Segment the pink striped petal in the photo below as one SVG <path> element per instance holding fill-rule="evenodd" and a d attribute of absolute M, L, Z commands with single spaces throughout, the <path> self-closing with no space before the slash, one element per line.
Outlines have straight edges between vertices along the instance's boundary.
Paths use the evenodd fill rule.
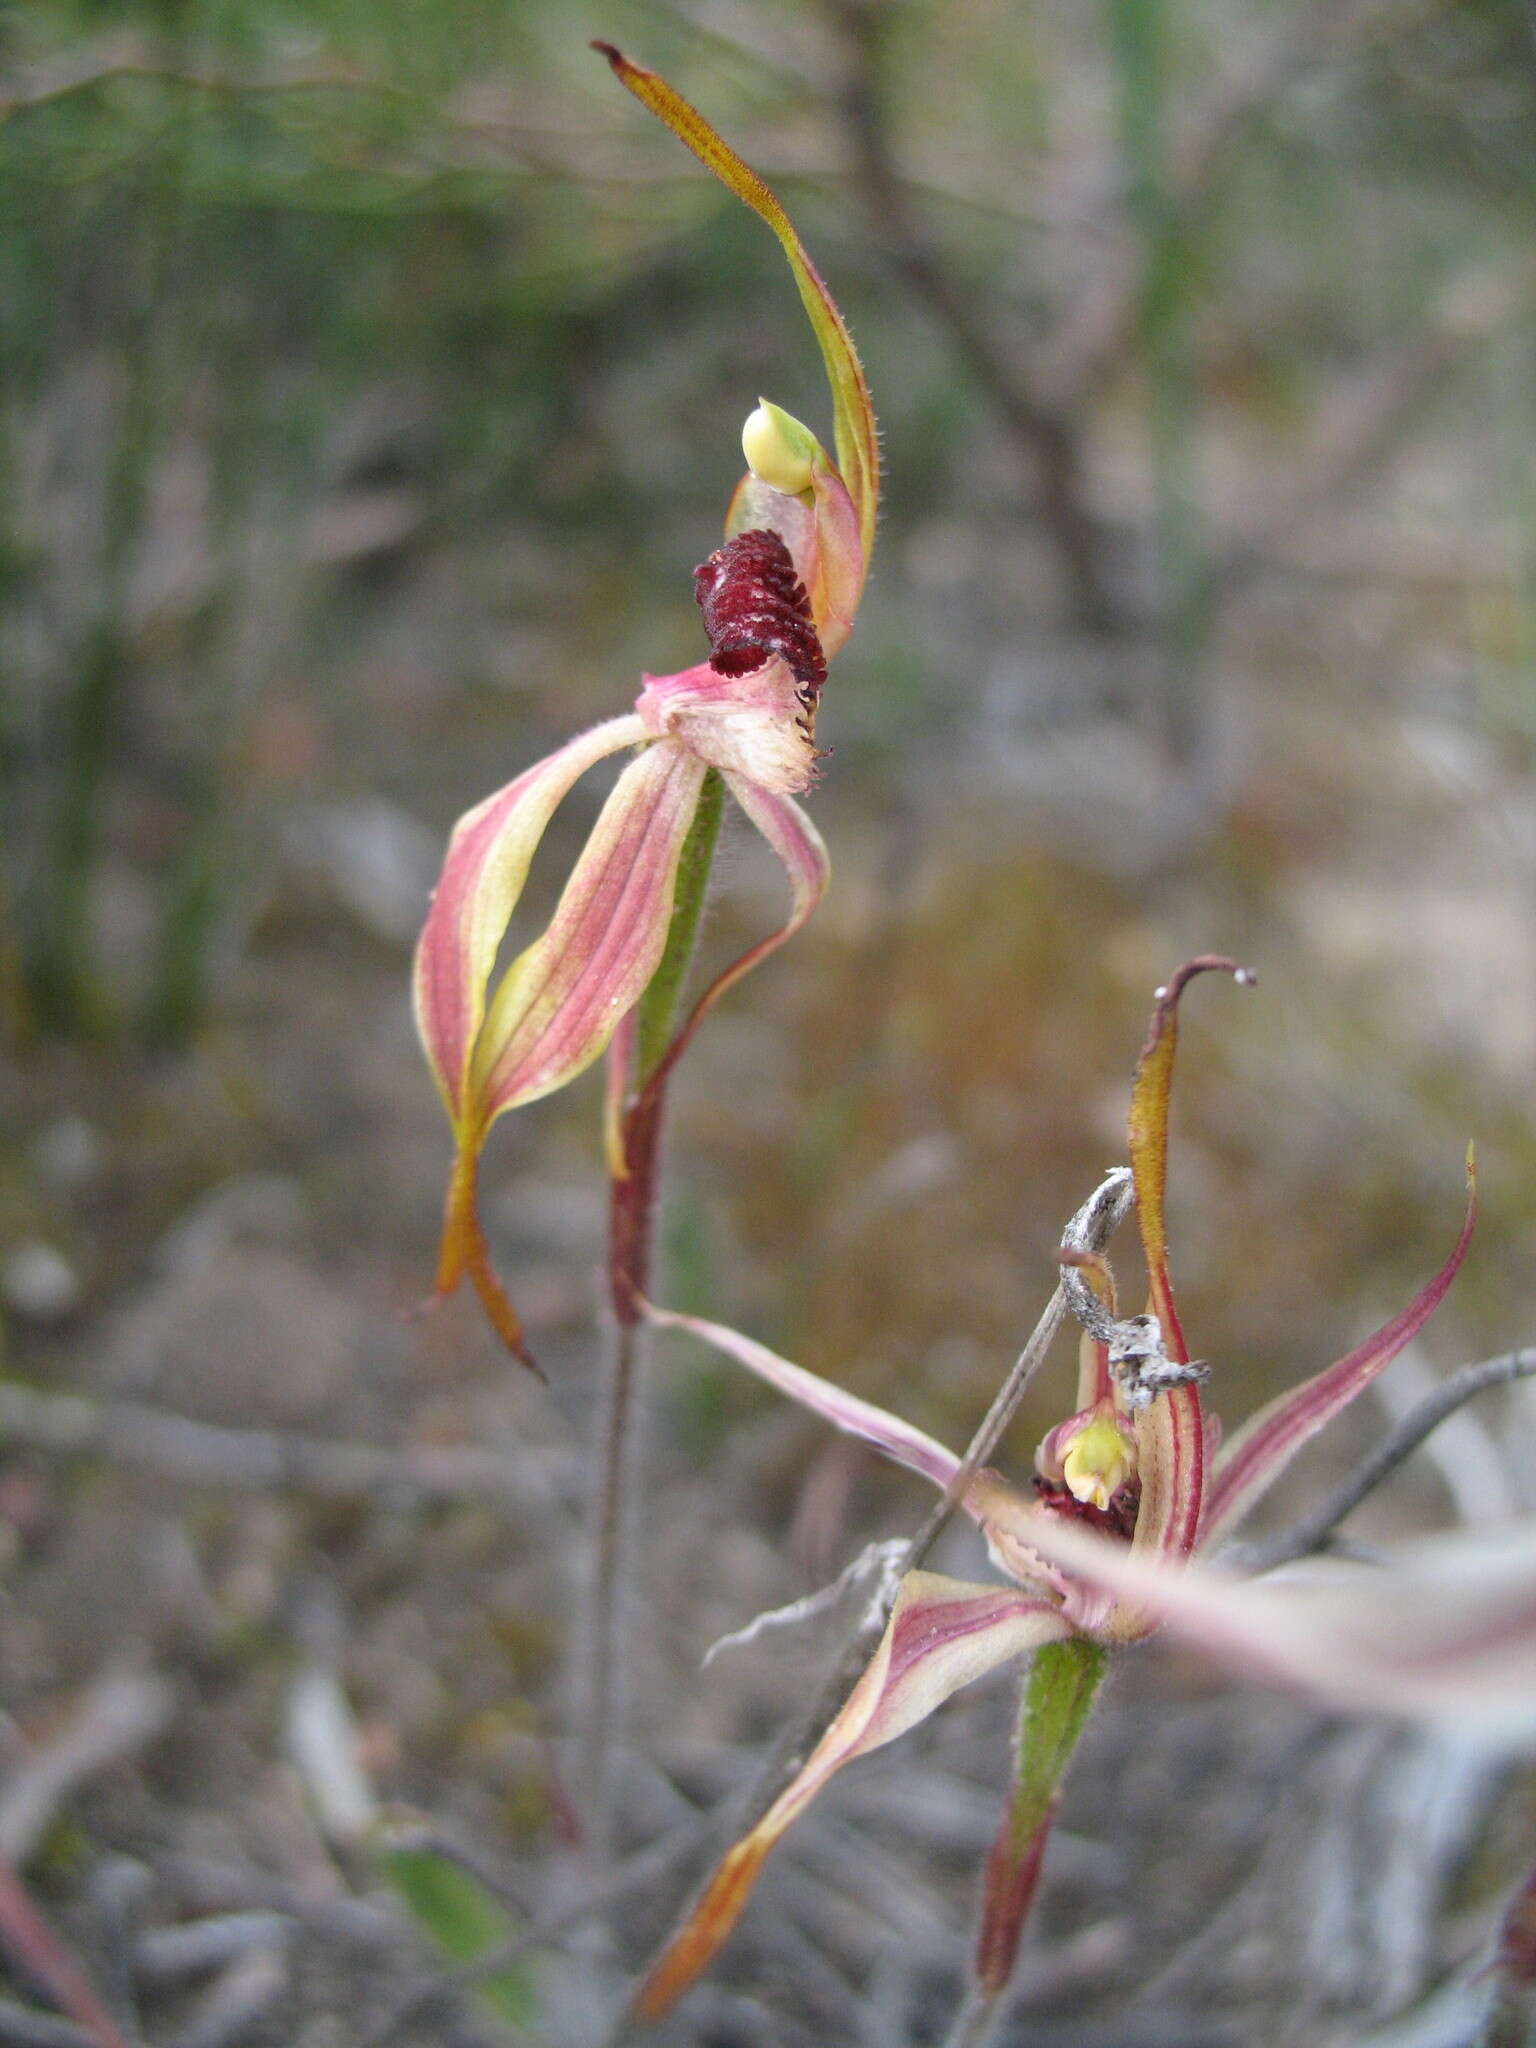
<path fill-rule="evenodd" d="M 954 1693 L 993 1670 L 1074 1631 L 1053 1605 L 1009 1589 L 960 1582 L 916 1571 L 904 1580 L 883 1638 L 872 1661 L 801 1771 L 762 1819 L 723 1859 L 689 1920 L 649 1973 L 635 2002 L 638 2015 L 647 2020 L 658 2018 L 709 1963 L 740 1916 L 766 1855 L 789 1826 L 844 1764 L 889 1742 L 923 1720 Z"/>
<path fill-rule="evenodd" d="M 482 1129 L 507 1109 L 536 1099 L 566 1084 L 601 1054 L 622 1017 L 640 997 L 659 964 L 670 921 L 678 860 L 696 809 L 706 765 L 673 741 L 648 748 L 627 766 L 610 795 L 568 881 L 547 931 L 511 963 L 488 1008 L 471 1063 L 471 1092 Z"/>
<path fill-rule="evenodd" d="M 631 715 L 607 722 L 577 737 L 469 811 L 455 827 L 416 953 L 413 993 L 419 1034 L 448 1114 L 457 1129 L 466 1113 L 471 1063 L 485 1010 L 486 986 L 502 939 L 523 888 L 532 857 L 554 811 L 578 778 L 603 757 L 648 737 L 639 719 Z"/>
<path fill-rule="evenodd" d="M 677 861 L 697 804 L 705 766 L 670 742 L 648 747 L 620 775 L 573 871 L 548 929 L 512 963 L 486 1009 L 481 985 L 543 828 L 560 795 L 593 759 L 646 736 L 638 718 L 599 727 L 472 813 L 458 828 L 418 956 L 417 1015 L 454 1127 L 455 1147 L 434 1289 L 442 1297 L 469 1277 L 493 1325 L 511 1351 L 537 1372 L 512 1303 L 494 1271 L 478 1216 L 478 1159 L 490 1125 L 504 1111 L 562 1086 L 597 1058 L 656 970 L 670 918 Z M 459 1037 L 474 1032 L 457 1068 Z"/>
<path fill-rule="evenodd" d="M 1059 1520 L 1037 1526 L 1038 1546 L 1074 1575 L 1157 1617 L 1170 1633 L 1241 1674 L 1293 1690 L 1332 1708 L 1389 1713 L 1477 1728 L 1498 1739 L 1536 1740 L 1536 1520 L 1495 1531 L 1459 1532 L 1402 1546 L 1385 1567 L 1318 1565 L 1257 1581 L 1243 1580 L 1201 1565 L 1163 1565 Z"/>
<path fill-rule="evenodd" d="M 944 1446 L 899 1417 L 807 1371 L 729 1327 L 703 1319 L 643 1305 L 646 1317 L 657 1326 L 684 1330 L 706 1342 L 841 1431 L 868 1444 L 899 1465 L 922 1476 L 942 1490 L 950 1484 L 962 1462 Z M 1070 1584 L 1029 1542 L 1039 1508 L 991 1468 L 982 1468 L 972 1478 L 960 1506 L 982 1532 L 995 1565 L 1037 1596 L 1070 1589 Z M 1095 1617 L 1103 1611 L 1103 1602 L 1090 1609 Z"/>
<path fill-rule="evenodd" d="M 1296 1388 L 1287 1391 L 1255 1414 L 1224 1443 L 1216 1461 L 1200 1541 L 1207 1546 L 1228 1534 L 1276 1480 L 1303 1446 L 1361 1393 L 1423 1327 L 1448 1290 L 1467 1252 L 1476 1218 L 1475 1166 L 1469 1153 L 1467 1206 L 1460 1236 L 1445 1263 L 1407 1307 L 1345 1357 Z"/>
<path fill-rule="evenodd" d="M 705 1319 L 648 1307 L 647 1318 L 658 1327 L 685 1330 L 724 1354 L 845 1433 L 868 1443 L 899 1464 L 943 1489 L 959 1469 L 960 1461 L 941 1444 L 905 1421 L 796 1365 L 742 1334 Z"/>

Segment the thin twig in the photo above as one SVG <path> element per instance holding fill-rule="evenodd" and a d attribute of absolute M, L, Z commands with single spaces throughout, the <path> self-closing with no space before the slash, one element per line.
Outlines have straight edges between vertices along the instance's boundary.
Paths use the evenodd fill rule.
<path fill-rule="evenodd" d="M 1005 346 L 979 312 L 976 297 L 952 276 L 938 248 L 925 233 L 910 208 L 906 183 L 895 170 L 887 124 L 882 69 L 888 11 L 865 0 L 824 0 L 829 13 L 844 33 L 852 58 L 839 100 L 869 223 L 886 256 L 949 339 L 955 353 L 1009 435 L 1023 451 L 1038 480 L 1043 525 L 1059 554 L 1080 624 L 1093 631 L 1109 631 L 1117 622 L 1118 605 L 1106 576 L 1103 535 L 1088 503 L 1079 417 L 1042 401 L 1018 353 Z"/>
<path fill-rule="evenodd" d="M 1469 268 L 1446 284 L 1425 324 L 1365 379 L 1337 393 L 1321 415 L 1289 479 L 1278 479 L 1263 493 L 1260 509 L 1205 573 L 1208 596 L 1226 600 L 1266 567 L 1272 555 L 1291 534 L 1305 529 L 1324 506 L 1367 477 L 1389 454 L 1458 361 L 1518 321 L 1536 280 L 1528 263 L 1506 273 L 1490 272 L 1485 264 Z"/>
<path fill-rule="evenodd" d="M 215 96 L 255 96 L 310 92 L 341 92 L 386 97 L 414 104 L 421 98 L 409 88 L 374 76 L 344 72 L 281 69 L 268 75 L 241 74 L 162 63 L 129 48 L 109 49 L 103 54 L 72 58 L 64 65 L 39 71 L 0 96 L 0 121 L 123 80 L 150 81 Z"/>
<path fill-rule="evenodd" d="M 173 2039 L 173 2048 L 230 2048 L 247 2037 L 289 1988 L 289 1967 L 282 1943 L 250 1949 L 230 1962 L 196 2002 L 190 2018 Z"/>
<path fill-rule="evenodd" d="M 126 2040 L 115 2019 L 107 2011 L 90 1979 L 31 1899 L 30 1894 L 12 1866 L 0 1860 L 0 1943 L 27 1975 L 43 1987 L 94 2048 L 127 2048 Z"/>
<path fill-rule="evenodd" d="M 1457 0 L 1370 0 L 1351 8 L 1333 0 L 1316 0 L 1281 24 L 1269 45 L 1204 106 L 1196 110 L 1182 137 L 1174 141 L 1169 172 L 1169 199 L 1182 232 L 1194 230 L 1224 194 L 1236 151 L 1258 123 L 1302 80 L 1329 65 L 1348 61 L 1388 35 L 1405 35 L 1429 24 Z M 1106 253 L 1078 297 L 1067 307 L 1035 354 L 1033 378 L 1046 401 L 1074 414 L 1087 404 L 1121 367 L 1133 343 L 1144 277 L 1136 250 L 1127 245 L 1116 254 Z"/>
<path fill-rule="evenodd" d="M 79 1781 L 152 1741 L 169 1722 L 175 1699 L 168 1681 L 144 1672 L 111 1672 L 89 1687 L 63 1725 L 35 1746 L 27 1746 L 0 1788 L 0 1857 L 18 1868 L 24 1867 L 53 1820 L 61 1803 Z"/>
<path fill-rule="evenodd" d="M 266 1907 L 214 1914 L 144 1931 L 135 1942 L 132 1959 L 135 1977 L 149 1984 L 174 1985 L 224 1967 L 254 1949 L 275 1949 L 294 1938 L 299 1924 L 292 1916 Z"/>
<path fill-rule="evenodd" d="M 94 2037 L 75 2021 L 4 1999 L 0 2001 L 0 2048 L 94 2048 Z"/>
<path fill-rule="evenodd" d="M 347 1499 L 361 1498 L 390 1505 L 479 1501 L 517 1512 L 550 1505 L 556 1494 L 543 1477 L 497 1453 L 475 1447 L 425 1445 L 403 1451 L 298 1433 L 211 1425 L 145 1404 L 46 1393 L 14 1383 L 0 1384 L 0 1438 L 10 1446 L 54 1454 L 98 1457 L 202 1485 L 251 1492 L 289 1492 Z"/>
<path fill-rule="evenodd" d="M 1092 1304 L 1093 1295 L 1078 1270 L 1064 1265 L 1059 1285 L 989 1408 L 939 1502 L 908 1547 L 895 1576 L 919 1567 L 960 1505 L 980 1469 L 989 1462 L 1068 1312 L 1080 1315 L 1079 1301 L 1084 1296 Z M 1135 1197 L 1129 1168 L 1114 1169 L 1068 1224 L 1061 1243 L 1075 1252 L 1099 1253 L 1126 1216 Z"/>
<path fill-rule="evenodd" d="M 1418 1403 L 1314 1512 L 1270 1539 L 1233 1547 L 1227 1556 L 1253 1572 L 1267 1571 L 1323 1549 L 1341 1523 L 1453 1413 L 1481 1392 L 1536 1375 L 1536 1347 L 1527 1347 L 1464 1367 Z"/>

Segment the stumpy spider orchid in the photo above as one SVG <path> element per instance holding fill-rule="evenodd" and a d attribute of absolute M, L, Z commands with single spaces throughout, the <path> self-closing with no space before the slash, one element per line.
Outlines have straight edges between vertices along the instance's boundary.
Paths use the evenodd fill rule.
<path fill-rule="evenodd" d="M 456 1144 L 435 1285 L 442 1296 L 468 1277 L 507 1346 L 531 1364 L 515 1309 L 492 1268 L 477 1209 L 478 1161 L 491 1124 L 505 1112 L 563 1087 L 613 1046 L 606 1135 L 611 1179 L 636 1190 L 615 1238 L 641 1238 L 646 1226 L 660 1088 L 698 1021 L 723 990 L 796 931 L 819 900 L 829 872 L 823 841 L 795 799 L 816 775 L 815 714 L 827 663 L 848 638 L 864 582 L 877 514 L 878 450 L 867 383 L 842 317 L 775 195 L 671 86 L 606 44 L 596 44 L 621 82 L 771 228 L 784 249 L 826 368 L 834 421 L 835 464 L 811 431 L 775 404 L 760 401 L 742 433 L 748 471 L 729 502 L 725 542 L 694 572 L 709 658 L 674 675 L 646 675 L 634 709 L 578 736 L 473 808 L 455 826 L 416 955 L 413 1002 L 420 1034 Z M 636 1056 L 636 1008 L 665 962 L 687 849 L 717 773 L 784 865 L 793 899 L 787 923 L 720 974 L 655 1057 Z M 588 768 L 614 754 L 630 753 L 543 932 L 489 985 L 537 846 L 556 807 Z M 619 1241 L 613 1263 L 637 1286 L 641 1275 Z"/>
<path fill-rule="evenodd" d="M 987 2009 L 1008 1982 L 1065 1766 L 1080 1734 L 1108 1652 L 1164 1627 L 1240 1669 L 1337 1706 L 1448 1716 L 1526 1738 L 1536 1729 L 1536 1545 L 1527 1526 L 1510 1542 L 1449 1538 L 1397 1571 L 1370 1570 L 1320 1583 L 1247 1581 L 1187 1560 L 1224 1541 L 1312 1437 L 1360 1395 L 1425 1324 L 1459 1269 L 1472 1233 L 1476 1196 L 1469 1153 L 1466 1217 L 1451 1255 L 1406 1308 L 1335 1364 L 1269 1403 L 1224 1441 L 1201 1399 L 1208 1368 L 1190 1361 L 1170 1279 L 1164 1218 L 1168 1117 L 1180 997 L 1191 976 L 1211 968 L 1251 980 L 1229 960 L 1208 956 L 1190 963 L 1159 992 L 1131 1091 L 1128 1170 L 1113 1174 L 1095 1199 L 1108 1228 L 1134 1197 L 1151 1296 L 1147 1314 L 1121 1317 L 1108 1264 L 1083 1241 L 1081 1211 L 1062 1250 L 1062 1286 L 1083 1327 L 1075 1411 L 1040 1443 L 1030 1495 L 988 1468 L 974 1469 L 926 1434 L 718 1324 L 652 1309 L 655 1323 L 693 1333 L 825 1419 L 941 1488 L 978 1526 L 1009 1585 L 962 1582 L 919 1569 L 903 1576 L 874 1657 L 794 1778 L 722 1862 L 638 1993 L 638 2015 L 655 2019 L 707 1964 L 734 1925 L 770 1848 L 843 1765 L 899 1737 L 967 1683 L 1032 1654 L 1020 1712 L 1015 1782 L 988 1863 L 973 1965 L 973 1996 Z"/>

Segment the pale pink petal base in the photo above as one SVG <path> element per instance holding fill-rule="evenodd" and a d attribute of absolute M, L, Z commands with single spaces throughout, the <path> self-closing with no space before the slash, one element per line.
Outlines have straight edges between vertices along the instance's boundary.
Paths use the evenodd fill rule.
<path fill-rule="evenodd" d="M 816 753 L 801 685 L 782 656 L 772 655 L 760 668 L 738 676 L 724 676 L 706 662 L 668 676 L 645 675 L 635 711 L 650 734 L 677 740 L 704 763 L 776 794 L 804 793 L 814 780 Z"/>
<path fill-rule="evenodd" d="M 1456 1533 L 1404 1546 L 1381 1568 L 1327 1563 L 1249 1582 L 1199 1565 L 1161 1565 L 1063 1522 L 1037 1517 L 1035 1541 L 1058 1565 L 1160 1620 L 1169 1632 L 1236 1672 L 1298 1692 L 1325 1706 L 1451 1723 L 1515 1745 L 1536 1741 L 1536 1520 L 1514 1524 L 1499 1532 Z"/>

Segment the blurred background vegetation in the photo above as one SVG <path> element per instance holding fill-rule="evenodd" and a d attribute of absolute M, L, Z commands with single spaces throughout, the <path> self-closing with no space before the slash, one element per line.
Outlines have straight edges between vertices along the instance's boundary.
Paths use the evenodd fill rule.
<path fill-rule="evenodd" d="M 818 365 L 772 243 L 621 93 L 585 41 L 602 34 L 674 80 L 783 195 L 860 339 L 885 436 L 886 508 L 865 610 L 823 702 L 828 773 L 813 802 L 837 875 L 814 927 L 711 1021 L 678 1094 L 670 1236 L 674 1301 L 720 1314 L 958 1438 L 1041 1303 L 1059 1225 L 1114 1158 L 1150 987 L 1190 951 L 1228 949 L 1260 971 L 1256 997 L 1203 986 L 1191 1001 L 1172 1170 L 1174 1240 L 1196 1346 L 1219 1363 L 1229 1409 L 1338 1353 L 1438 1261 L 1455 1228 L 1464 1141 L 1479 1138 L 1488 1220 L 1426 1354 L 1440 1365 L 1528 1338 L 1536 1048 L 1536 333 L 1536 33 L 1522 0 L 1041 0 L 605 0 L 35 2 L 0 19 L 0 466 L 4 479 L 0 942 L 0 1295 L 8 1366 L 41 1386 L 144 1398 L 233 1426 L 299 1425 L 392 1442 L 476 1437 L 580 1455 L 600 1214 L 595 1083 L 498 1133 L 489 1221 L 555 1387 L 514 1384 L 468 1312 L 399 1324 L 428 1279 L 447 1144 L 404 1006 L 408 952 L 451 820 L 527 761 L 701 651 L 689 571 L 716 541 L 743 416 L 761 391 L 826 428 Z M 415 1798 L 431 1734 L 450 1782 L 538 1773 L 500 1722 L 508 1690 L 557 1723 L 558 1561 L 503 1594 L 496 1629 L 462 1611 L 493 1546 L 441 1529 L 419 1582 L 350 1526 L 213 1517 L 194 1493 L 171 1516 L 253 1678 L 252 1756 L 296 1581 L 331 1573 L 362 1608 L 360 1686 Z M 800 1544 L 778 1592 L 831 1563 L 889 1494 L 721 1372 L 677 1361 L 655 1450 L 675 1475 L 730 1468 L 738 1509 Z M 38 1709 L 95 1669 L 105 1638 L 80 1622 L 80 1585 L 166 1509 L 129 1484 L 83 1494 L 26 1460 L 1 1504 L 31 1620 L 9 1648 L 12 1710 Z M 1534 1503 L 1476 1436 L 1411 1498 L 1428 1511 Z M 775 877 L 744 844 L 724 861 L 712 945 L 750 940 L 776 915 Z M 703 1595 L 682 1569 L 666 1626 L 681 1655 L 742 1614 L 742 1586 Z M 437 1573 L 455 1647 L 396 1639 Z M 106 1640 L 157 1639 L 158 1581 L 116 1607 Z M 551 837 L 548 888 L 591 816 L 578 799 Z"/>

